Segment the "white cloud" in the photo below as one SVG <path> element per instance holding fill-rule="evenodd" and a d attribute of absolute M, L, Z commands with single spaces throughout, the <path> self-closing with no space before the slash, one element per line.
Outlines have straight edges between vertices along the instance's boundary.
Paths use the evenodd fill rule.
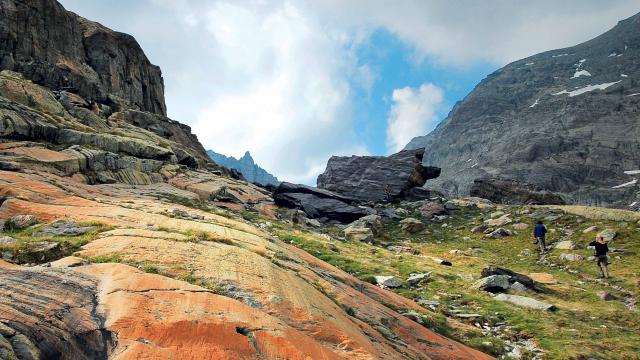
<path fill-rule="evenodd" d="M 321 16 L 332 19 L 337 26 L 354 27 L 386 28 L 415 49 L 415 56 L 418 61 L 429 55 L 444 65 L 465 66 L 471 62 L 486 61 L 500 65 L 540 52 L 574 45 L 596 36 L 613 27 L 618 21 L 631 16 L 640 11 L 640 0 L 611 0 L 607 1 L 593 0 L 548 0 L 526 1 L 498 0 L 476 1 L 424 0 L 406 1 L 368 0 L 327 0 L 323 1 L 311 1 L 313 11 Z"/>
<path fill-rule="evenodd" d="M 439 119 L 437 114 L 440 106 L 442 106 L 444 95 L 442 89 L 430 83 L 426 83 L 415 89 L 408 87 L 394 90 L 392 96 L 393 103 L 387 120 L 388 124 L 387 131 L 387 148 L 390 154 L 401 150 L 417 134 L 425 134 L 433 128 Z"/>
<path fill-rule="evenodd" d="M 161 66 L 165 79 L 168 113 L 172 118 L 191 125 L 205 147 L 230 155 L 240 156 L 248 149 L 260 164 L 282 179 L 312 183 L 330 155 L 366 153 L 368 149 L 354 136 L 352 102 L 358 88 L 368 95 L 377 81 L 386 79 L 387 74 L 376 73 L 377 68 L 358 57 L 358 47 L 369 42 L 373 31 L 382 28 L 395 35 L 413 50 L 416 61 L 429 57 L 445 71 L 449 68 L 472 65 L 482 60 L 498 65 L 542 51 L 576 44 L 604 32 L 620 20 L 640 11 L 640 0 L 549 0 L 527 1 L 497 0 L 478 1 L 418 0 L 389 1 L 385 0 L 213 0 L 209 1 L 195 0 L 59 0 L 69 9 L 112 28 L 135 36 L 152 62 Z M 388 132 L 389 151 L 402 147 L 411 137 L 423 134 L 433 126 L 433 97 L 421 108 L 419 102 L 425 95 L 419 90 L 410 90 L 408 100 L 394 100 Z M 378 113 L 368 118 L 385 117 Z M 382 99 L 367 99 L 374 103 Z"/>
<path fill-rule="evenodd" d="M 211 34 L 223 61 L 215 65 L 218 69 L 232 75 L 234 83 L 224 87 L 226 91 L 213 97 L 198 113 L 193 128 L 206 147 L 228 155 L 239 156 L 249 149 L 259 164 L 286 181 L 313 183 L 331 155 L 366 153 L 366 148 L 356 139 L 351 124 L 350 75 L 364 72 L 353 60 L 342 33 L 329 30 L 291 4 L 225 3 L 220 2 L 211 7 L 205 15 L 206 30 Z"/>

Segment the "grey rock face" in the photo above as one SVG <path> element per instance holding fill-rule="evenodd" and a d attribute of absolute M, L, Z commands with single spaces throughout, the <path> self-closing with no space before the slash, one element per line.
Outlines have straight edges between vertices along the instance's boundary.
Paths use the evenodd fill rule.
<path fill-rule="evenodd" d="M 512 205 L 527 204 L 533 205 L 550 204 L 557 205 L 566 203 L 561 195 L 548 191 L 544 190 L 538 186 L 514 180 L 497 178 L 492 178 L 488 179 L 475 179 L 470 190 L 470 196 L 484 198 L 496 203 L 508 204 Z"/>
<path fill-rule="evenodd" d="M 621 22 L 610 31 L 594 39 L 573 47 L 545 52 L 512 63 L 496 71 L 478 84 L 474 90 L 455 106 L 448 116 L 432 133 L 412 140 L 405 149 L 426 148 L 422 164 L 443 168 L 441 176 L 429 183 L 429 187 L 457 198 L 468 195 L 475 179 L 500 176 L 533 184 L 547 190 L 569 195 L 576 203 L 618 206 L 628 206 L 632 189 L 610 189 L 614 185 L 629 181 L 622 171 L 640 168 L 640 123 L 637 116 L 640 106 L 640 19 L 640 13 Z"/>
<path fill-rule="evenodd" d="M 22 73 L 28 78 L 39 84 L 54 90 L 72 89 L 86 99 L 118 109 L 121 104 L 162 115 L 166 115 L 166 108 L 164 98 L 164 86 L 160 68 L 151 64 L 137 42 L 132 36 L 114 31 L 67 11 L 56 0 L 0 0 L 0 69 L 13 70 Z"/>
<path fill-rule="evenodd" d="M 96 228 L 93 226 L 88 226 L 84 227 L 75 222 L 61 222 L 59 223 L 55 223 L 48 227 L 32 235 L 34 237 L 42 237 L 50 235 L 57 236 L 78 236 L 94 230 Z"/>
<path fill-rule="evenodd" d="M 254 160 L 248 151 L 239 159 L 233 157 L 229 157 L 215 152 L 211 150 L 207 150 L 207 155 L 218 164 L 226 167 L 240 171 L 246 180 L 250 182 L 265 185 L 271 184 L 276 186 L 280 183 L 277 178 L 256 164 Z"/>
<path fill-rule="evenodd" d="M 375 210 L 358 207 L 351 205 L 353 200 L 338 194 L 333 193 L 329 191 L 298 184 L 294 184 L 286 182 L 282 182 L 274 192 L 274 201 L 277 205 L 289 208 L 299 209 L 305 212 L 308 217 L 321 219 L 334 220 L 343 223 L 349 223 L 374 212 Z"/>
<path fill-rule="evenodd" d="M 428 180 L 437 177 L 440 173 L 440 169 L 433 167 L 426 167 L 421 165 L 423 150 L 403 151 L 387 157 L 377 156 L 360 156 L 342 157 L 334 156 L 329 159 L 325 171 L 319 176 L 317 181 L 318 187 L 348 196 L 361 201 L 380 201 L 397 198 L 428 198 L 430 193 L 419 188 Z M 411 191 L 415 188 L 421 189 L 417 191 Z"/>

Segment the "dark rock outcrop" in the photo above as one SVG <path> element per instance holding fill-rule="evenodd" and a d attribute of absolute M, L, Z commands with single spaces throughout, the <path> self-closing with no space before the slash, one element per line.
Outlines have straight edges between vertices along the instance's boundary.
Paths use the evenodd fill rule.
<path fill-rule="evenodd" d="M 342 157 L 334 156 L 330 158 L 324 173 L 320 174 L 317 181 L 318 187 L 348 196 L 361 201 L 382 201 L 387 199 L 408 198 L 415 200 L 427 198 L 431 195 L 420 188 L 429 179 L 438 177 L 441 169 L 434 167 L 421 165 L 424 149 L 399 152 L 388 157 L 376 156 L 360 156 Z"/>
<path fill-rule="evenodd" d="M 544 190 L 539 186 L 509 179 L 493 178 L 487 179 L 475 179 L 470 191 L 471 196 L 490 200 L 495 203 L 514 205 L 520 205 L 524 204 L 535 205 L 541 205 L 545 204 L 552 205 L 561 205 L 566 203 L 562 196 L 559 194 Z"/>
<path fill-rule="evenodd" d="M 528 276 L 515 272 L 507 268 L 501 266 L 495 265 L 490 265 L 481 270 L 481 276 L 484 278 L 496 275 L 504 276 L 508 276 L 508 280 L 510 284 L 517 282 L 523 285 L 527 288 L 533 290 L 537 292 L 545 292 L 546 290 L 542 285 L 538 283 Z"/>
<path fill-rule="evenodd" d="M 238 159 L 220 154 L 211 150 L 207 150 L 208 156 L 218 164 L 225 167 L 239 171 L 247 181 L 265 186 L 266 185 L 272 185 L 276 186 L 280 183 L 277 178 L 256 164 L 248 150 L 240 159 Z"/>
<path fill-rule="evenodd" d="M 164 98 L 164 86 L 160 68 L 150 63 L 139 45 L 132 36 L 111 30 L 97 23 L 85 19 L 64 9 L 62 5 L 53 0 L 0 0 L 0 68 L 19 72 L 36 83 L 54 90 L 72 90 L 86 99 L 117 110 L 123 105 L 166 116 L 166 108 Z"/>
<path fill-rule="evenodd" d="M 282 182 L 276 189 L 273 197 L 276 205 L 304 211 L 308 217 L 312 218 L 337 221 L 343 223 L 349 223 L 369 214 L 376 213 L 371 209 L 359 207 L 352 205 L 353 199 L 321 189 L 314 188 L 304 185 Z"/>
<path fill-rule="evenodd" d="M 455 106 L 446 119 L 429 135 L 412 139 L 405 149 L 426 148 L 422 164 L 442 167 L 442 176 L 429 183 L 429 188 L 443 192 L 452 197 L 468 196 L 474 180 L 479 178 L 502 177 L 535 184 L 546 190 L 569 195 L 576 203 L 627 207 L 632 194 L 630 189 L 610 189 L 615 185 L 628 181 L 622 170 L 638 169 L 640 162 L 640 123 L 637 116 L 640 106 L 640 14 L 619 22 L 613 29 L 594 39 L 573 47 L 545 52 L 512 63 L 494 72 L 478 84 L 474 90 Z"/>

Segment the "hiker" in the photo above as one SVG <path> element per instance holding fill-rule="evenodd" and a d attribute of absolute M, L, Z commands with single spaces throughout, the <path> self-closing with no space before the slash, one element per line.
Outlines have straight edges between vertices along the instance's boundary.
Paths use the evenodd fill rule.
<path fill-rule="evenodd" d="M 540 249 L 540 254 L 544 254 L 546 250 L 545 238 L 547 231 L 546 227 L 543 225 L 542 221 L 538 221 L 534 228 L 534 233 L 533 233 L 535 240 L 539 245 Z"/>
<path fill-rule="evenodd" d="M 391 200 L 391 188 L 389 184 L 385 184 L 384 187 L 385 198 L 385 202 L 390 202 Z"/>
<path fill-rule="evenodd" d="M 608 263 L 608 259 L 607 252 L 609 251 L 608 246 L 604 240 L 603 236 L 597 236 L 595 241 L 592 242 L 588 245 L 591 247 L 595 247 L 595 255 L 598 268 L 601 274 L 601 278 L 608 278 L 608 271 L 607 267 Z"/>

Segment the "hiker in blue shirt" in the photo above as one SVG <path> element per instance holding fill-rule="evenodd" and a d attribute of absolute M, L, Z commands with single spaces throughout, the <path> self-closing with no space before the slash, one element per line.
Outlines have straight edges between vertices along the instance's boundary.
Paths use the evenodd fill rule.
<path fill-rule="evenodd" d="M 538 221 L 534 228 L 534 237 L 540 247 L 540 254 L 544 254 L 546 250 L 545 238 L 547 231 L 546 227 L 542 224 L 542 221 Z"/>

